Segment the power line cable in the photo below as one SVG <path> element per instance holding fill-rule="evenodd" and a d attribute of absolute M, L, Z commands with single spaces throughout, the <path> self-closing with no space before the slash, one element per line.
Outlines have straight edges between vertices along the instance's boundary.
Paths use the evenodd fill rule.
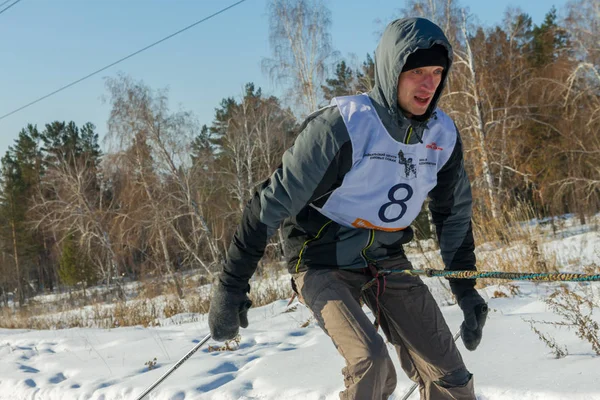
<path fill-rule="evenodd" d="M 16 1 L 8 6 L 2 10 L 0 10 L 0 14 L 4 13 L 6 11 L 16 4 L 23 0 L 16 0 Z M 0 3 L 0 7 L 1 7 L 5 4 L 11 0 L 8 0 L 1 4 Z"/>
<path fill-rule="evenodd" d="M 19 108 L 1 116 L 0 119 L 1 120 L 17 112 L 22 110 L 47 98 L 62 91 L 95 75 L 138 54 L 159 44 L 191 28 L 216 16 L 246 1 L 247 0 L 241 0 L 231 5 L 180 30 L 157 41 L 108 65 L 87 75 L 56 90 L 29 103 Z"/>

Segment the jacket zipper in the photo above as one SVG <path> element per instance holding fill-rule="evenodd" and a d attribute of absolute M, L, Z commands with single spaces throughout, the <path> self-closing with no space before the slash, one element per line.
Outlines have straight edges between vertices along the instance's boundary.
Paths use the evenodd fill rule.
<path fill-rule="evenodd" d="M 374 260 L 370 259 L 367 255 L 366 253 L 367 251 L 373 243 L 374 241 L 375 232 L 374 230 L 370 230 L 369 232 L 369 236 L 368 241 L 366 246 L 362 249 L 361 254 L 362 257 L 365 262 L 365 267 L 368 267 L 369 262 L 374 262 Z"/>
<path fill-rule="evenodd" d="M 405 138 L 404 142 L 405 144 L 409 144 L 410 138 L 413 131 L 412 125 L 410 125 L 405 134 Z"/>
<path fill-rule="evenodd" d="M 302 259 L 302 257 L 309 243 L 313 241 L 318 239 L 326 226 L 327 226 L 333 221 L 331 220 L 330 220 L 324 224 L 319 230 L 317 234 L 314 238 L 305 241 L 299 254 L 298 259 L 295 270 L 296 273 L 300 272 L 299 271 L 299 267 Z"/>

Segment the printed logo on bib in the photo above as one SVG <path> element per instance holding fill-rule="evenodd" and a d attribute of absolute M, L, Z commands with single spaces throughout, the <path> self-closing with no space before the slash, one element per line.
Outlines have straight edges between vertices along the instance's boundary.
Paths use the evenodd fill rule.
<path fill-rule="evenodd" d="M 401 149 L 398 154 L 398 161 L 403 167 L 401 173 L 402 176 L 407 179 L 413 179 L 417 177 L 417 170 L 416 157 L 412 154 L 405 154 Z"/>
<path fill-rule="evenodd" d="M 368 153 L 364 154 L 364 157 L 369 159 L 370 160 L 380 160 L 387 161 L 395 163 L 397 162 L 397 156 L 393 154 L 391 154 L 380 152 L 376 152 L 372 153 Z"/>

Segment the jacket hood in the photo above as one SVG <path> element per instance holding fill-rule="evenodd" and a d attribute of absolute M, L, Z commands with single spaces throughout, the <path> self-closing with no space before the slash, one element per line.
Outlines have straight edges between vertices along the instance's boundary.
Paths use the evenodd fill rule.
<path fill-rule="evenodd" d="M 443 31 L 434 23 L 424 18 L 406 18 L 393 21 L 385 29 L 375 52 L 375 80 L 374 95 L 384 102 L 383 106 L 387 108 L 389 113 L 403 119 L 403 115 L 398 106 L 397 88 L 399 76 L 409 55 L 420 49 L 426 49 L 438 44 L 446 48 L 448 57 L 448 67 L 444 70 L 441 82 L 425 114 L 416 119 L 426 120 L 431 116 L 436 107 L 441 93 L 445 86 L 448 72 L 452 64 L 453 58 L 452 48 Z"/>

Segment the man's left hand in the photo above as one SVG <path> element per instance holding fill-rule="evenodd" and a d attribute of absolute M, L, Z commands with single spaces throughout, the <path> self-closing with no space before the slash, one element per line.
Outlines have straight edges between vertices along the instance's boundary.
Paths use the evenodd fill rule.
<path fill-rule="evenodd" d="M 485 324 L 488 312 L 488 305 L 474 288 L 463 293 L 458 303 L 464 314 L 464 321 L 461 325 L 461 337 L 466 348 L 471 351 L 475 350 L 478 346 L 482 338 L 482 331 Z"/>

